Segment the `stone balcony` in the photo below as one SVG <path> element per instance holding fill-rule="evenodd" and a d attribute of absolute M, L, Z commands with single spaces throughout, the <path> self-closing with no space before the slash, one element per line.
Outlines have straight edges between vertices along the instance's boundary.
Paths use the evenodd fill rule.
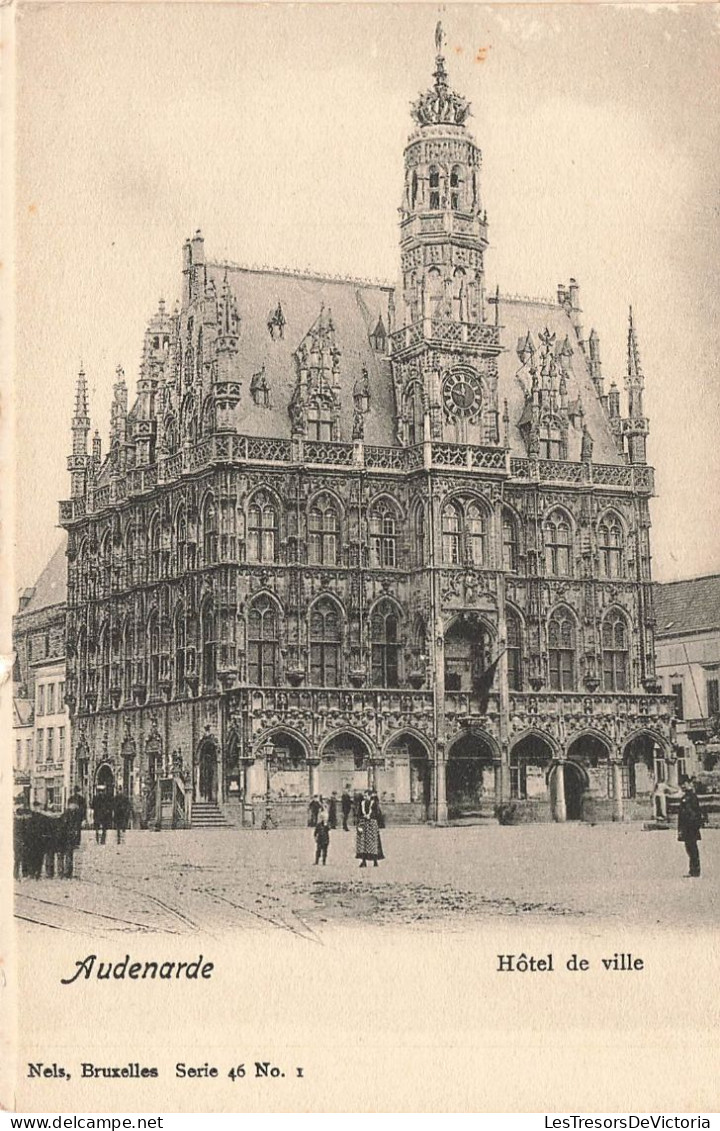
<path fill-rule="evenodd" d="M 59 503 L 59 523 L 66 525 L 120 504 L 128 499 L 149 494 L 158 487 L 218 466 L 277 466 L 411 473 L 421 468 L 460 470 L 488 473 L 515 481 L 567 484 L 583 487 L 609 487 L 645 495 L 654 494 L 654 471 L 646 465 L 613 465 L 511 457 L 507 449 L 498 445 L 474 445 L 434 441 L 409 447 L 386 447 L 355 442 L 303 441 L 218 433 L 155 464 L 131 469 L 99 487 L 91 487 L 85 497 L 64 500 Z"/>
<path fill-rule="evenodd" d="M 489 354 L 496 355 L 501 352 L 500 327 L 489 323 L 473 323 L 427 317 L 393 332 L 390 337 L 392 355 L 396 356 L 425 346 L 440 348 L 444 346 L 466 347 L 473 352 L 479 348 Z"/>

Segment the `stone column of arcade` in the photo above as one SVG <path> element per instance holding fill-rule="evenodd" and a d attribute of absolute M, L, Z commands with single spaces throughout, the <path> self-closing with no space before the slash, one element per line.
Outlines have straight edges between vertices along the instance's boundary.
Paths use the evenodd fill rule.
<path fill-rule="evenodd" d="M 678 765 L 676 756 L 674 755 L 667 759 L 667 782 L 670 787 L 677 790 L 679 786 L 678 777 Z"/>
<path fill-rule="evenodd" d="M 624 816 L 624 807 L 623 800 L 621 762 L 616 759 L 611 762 L 611 767 L 613 790 L 613 812 L 612 816 L 614 821 L 622 821 Z"/>
<path fill-rule="evenodd" d="M 555 796 L 555 807 L 554 818 L 556 822 L 565 822 L 567 819 L 564 773 L 565 765 L 564 761 L 557 762 L 554 774 Z"/>
<path fill-rule="evenodd" d="M 437 742 L 435 753 L 435 819 L 437 824 L 446 824 L 448 817 L 446 790 L 446 778 L 447 764 L 444 744 Z"/>
<path fill-rule="evenodd" d="M 320 763 L 319 759 L 309 761 L 309 789 L 310 797 L 320 794 L 320 773 L 319 771 Z"/>

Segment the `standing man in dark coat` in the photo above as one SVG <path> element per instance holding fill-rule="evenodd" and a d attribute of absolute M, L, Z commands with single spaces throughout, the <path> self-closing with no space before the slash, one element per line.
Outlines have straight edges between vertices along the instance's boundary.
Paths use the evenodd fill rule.
<path fill-rule="evenodd" d="M 353 808 L 353 800 L 350 791 L 350 786 L 346 785 L 341 797 L 341 807 L 343 822 L 343 831 L 349 831 L 348 823 L 348 819 Z"/>
<path fill-rule="evenodd" d="M 319 797 L 316 795 L 312 797 L 309 806 L 308 825 L 313 828 L 316 827 L 321 808 L 321 803 Z"/>
<path fill-rule="evenodd" d="M 30 875 L 29 854 L 29 837 L 32 812 L 24 799 L 19 799 L 14 809 L 13 828 L 14 863 L 14 877 L 18 879 Z"/>
<path fill-rule="evenodd" d="M 116 830 L 118 844 L 122 843 L 123 837 L 125 832 L 129 826 L 130 821 L 131 807 L 129 799 L 125 793 L 121 790 L 116 795 L 114 799 L 113 808 L 114 826 Z"/>
<path fill-rule="evenodd" d="M 328 825 L 330 829 L 337 829 L 337 796 L 335 792 L 333 792 L 328 803 Z"/>
<path fill-rule="evenodd" d="M 701 827 L 705 822 L 705 818 L 695 791 L 692 779 L 687 779 L 682 783 L 683 794 L 678 811 L 678 840 L 684 842 L 689 861 L 689 877 L 698 878 L 701 873 L 698 843 L 701 839 Z"/>
<path fill-rule="evenodd" d="M 112 799 L 102 786 L 95 793 L 91 806 L 93 813 L 96 842 L 104 845 L 106 841 L 107 830 L 112 827 L 113 819 L 113 810 Z"/>
<path fill-rule="evenodd" d="M 67 809 L 71 811 L 69 816 L 73 818 L 71 822 L 74 830 L 74 848 L 81 847 L 82 831 L 82 827 L 86 818 L 87 812 L 87 806 L 84 798 L 78 789 L 75 790 L 68 800 Z"/>

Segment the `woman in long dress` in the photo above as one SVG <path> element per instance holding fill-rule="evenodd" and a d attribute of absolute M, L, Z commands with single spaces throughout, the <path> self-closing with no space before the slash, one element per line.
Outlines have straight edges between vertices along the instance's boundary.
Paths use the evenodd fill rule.
<path fill-rule="evenodd" d="M 379 809 L 377 799 L 372 796 L 370 791 L 366 790 L 360 803 L 356 837 L 356 858 L 361 859 L 360 868 L 367 867 L 367 860 L 372 858 L 375 868 L 378 864 L 378 860 L 384 859 L 378 821 Z"/>

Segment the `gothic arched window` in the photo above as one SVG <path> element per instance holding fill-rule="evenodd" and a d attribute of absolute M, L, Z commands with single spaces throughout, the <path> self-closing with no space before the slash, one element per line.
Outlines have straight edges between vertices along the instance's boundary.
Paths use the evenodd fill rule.
<path fill-rule="evenodd" d="M 467 314 L 466 310 L 467 302 L 466 279 L 464 268 L 456 268 L 453 278 L 453 316 L 456 321 L 460 321 L 467 320 Z"/>
<path fill-rule="evenodd" d="M 112 588 L 112 560 L 113 556 L 112 539 L 110 531 L 107 531 L 102 540 L 100 553 L 102 581 L 102 593 L 106 596 L 110 595 Z"/>
<path fill-rule="evenodd" d="M 158 611 L 154 610 L 150 616 L 147 632 L 148 650 L 148 697 L 152 699 L 157 698 L 159 694 L 160 664 L 160 629 Z"/>
<path fill-rule="evenodd" d="M 440 170 L 435 166 L 431 166 L 429 172 L 429 208 L 432 210 L 440 210 Z"/>
<path fill-rule="evenodd" d="M 601 521 L 598 528 L 598 541 L 600 557 L 600 575 L 609 578 L 617 578 L 623 576 L 623 557 L 624 543 L 623 528 L 617 516 L 611 514 L 604 517 Z"/>
<path fill-rule="evenodd" d="M 132 619 L 128 616 L 125 627 L 123 646 L 123 698 L 125 702 L 131 702 L 133 694 L 134 657 L 135 649 L 135 634 Z"/>
<path fill-rule="evenodd" d="M 145 551 L 145 537 L 143 528 L 138 524 L 129 527 L 126 542 L 126 570 L 127 584 L 131 586 L 142 583 L 144 579 Z"/>
<path fill-rule="evenodd" d="M 216 679 L 217 642 L 215 610 L 212 601 L 208 600 L 203 607 L 201 614 L 201 645 L 202 667 L 202 683 L 204 688 L 209 689 L 214 687 Z"/>
<path fill-rule="evenodd" d="M 398 526 L 397 513 L 391 503 L 387 500 L 382 500 L 373 506 L 369 517 L 372 562 L 374 566 L 385 568 L 396 568 L 398 555 Z"/>
<path fill-rule="evenodd" d="M 436 319 L 441 315 L 443 304 L 444 292 L 443 281 L 441 273 L 437 268 L 432 268 L 427 272 L 426 283 L 426 290 L 427 304 L 431 318 Z"/>
<path fill-rule="evenodd" d="M 443 508 L 442 518 L 443 560 L 449 564 L 459 564 L 462 560 L 462 514 L 458 505 L 454 503 L 449 503 Z"/>
<path fill-rule="evenodd" d="M 174 621 L 174 639 L 173 643 L 174 659 L 174 697 L 179 699 L 183 694 L 184 690 L 186 663 L 186 629 L 184 608 L 181 603 L 176 609 Z"/>
<path fill-rule="evenodd" d="M 415 209 L 418 193 L 418 179 L 417 172 L 413 170 L 411 181 L 411 208 Z"/>
<path fill-rule="evenodd" d="M 175 522 L 174 542 L 175 550 L 175 573 L 182 575 L 189 567 L 189 563 L 187 559 L 187 524 L 184 505 L 180 505 L 176 513 Z"/>
<path fill-rule="evenodd" d="M 519 563 L 518 527 L 515 519 L 510 511 L 504 508 L 502 516 L 503 554 L 503 568 L 510 572 L 517 572 Z"/>
<path fill-rule="evenodd" d="M 339 524 L 337 508 L 334 502 L 328 496 L 322 496 L 314 501 L 308 515 L 308 556 L 310 564 L 329 565 L 336 565 L 339 557 Z"/>
<path fill-rule="evenodd" d="M 508 609 L 506 615 L 507 660 L 508 682 L 509 690 L 519 691 L 523 690 L 522 669 L 522 627 L 520 618 L 517 613 Z"/>
<path fill-rule="evenodd" d="M 466 509 L 466 530 L 468 542 L 469 561 L 476 566 L 482 566 L 485 561 L 486 542 L 485 537 L 485 519 L 483 510 L 476 503 L 470 503 Z"/>
<path fill-rule="evenodd" d="M 277 608 L 267 596 L 261 596 L 253 602 L 248 615 L 248 642 L 247 646 L 248 666 L 248 682 L 256 686 L 274 686 L 279 682 L 278 661 L 278 621 Z"/>
<path fill-rule="evenodd" d="M 339 685 L 341 637 L 341 622 L 339 610 L 335 603 L 329 599 L 323 597 L 313 605 L 310 614 L 310 661 L 311 683 L 316 686 L 325 687 L 335 687 Z"/>
<path fill-rule="evenodd" d="M 571 691 L 575 689 L 575 668 L 576 636 L 575 623 L 569 610 L 561 608 L 553 613 L 548 626 L 548 641 L 550 686 L 551 690 L 564 691 Z"/>
<path fill-rule="evenodd" d="M 248 513 L 248 527 L 247 550 L 248 561 L 258 563 L 271 563 L 278 560 L 278 512 L 275 503 L 271 497 L 262 491 L 253 497 Z"/>
<path fill-rule="evenodd" d="M 390 688 L 399 686 L 399 659 L 400 653 L 399 630 L 399 619 L 397 609 L 391 602 L 383 601 L 377 606 L 372 615 L 371 622 L 372 686 Z"/>
<path fill-rule="evenodd" d="M 156 512 L 152 518 L 150 523 L 149 538 L 149 580 L 156 580 L 160 578 L 162 573 L 161 552 L 161 525 L 159 516 Z"/>
<path fill-rule="evenodd" d="M 425 566 L 426 543 L 426 531 L 425 508 L 423 504 L 419 503 L 416 508 L 415 512 L 414 533 L 415 563 L 419 568 Z"/>
<path fill-rule="evenodd" d="M 565 512 L 558 510 L 550 514 L 545 523 L 545 535 L 546 567 L 548 575 L 555 576 L 570 576 L 572 569 L 572 534 L 569 520 Z"/>
<path fill-rule="evenodd" d="M 462 168 L 456 165 L 452 167 L 450 178 L 451 200 L 451 206 L 453 210 L 459 210 L 461 205 L 462 173 Z"/>
<path fill-rule="evenodd" d="M 218 535 L 217 512 L 213 498 L 210 494 L 206 499 L 203 506 L 202 519 L 203 547 L 203 560 L 205 565 L 211 564 L 217 561 L 218 545 Z"/>
<path fill-rule="evenodd" d="M 100 676 L 99 699 L 100 705 L 104 706 L 109 705 L 110 699 L 111 671 L 111 635 L 109 623 L 105 622 L 101 630 L 99 647 L 100 661 Z"/>
<path fill-rule="evenodd" d="M 618 611 L 612 611 L 604 619 L 602 630 L 603 672 L 604 691 L 624 692 L 628 690 L 629 654 L 627 623 L 624 617 Z"/>
<path fill-rule="evenodd" d="M 420 384 L 414 380 L 406 389 L 404 395 L 404 409 L 403 416 L 406 427 L 407 442 L 410 447 L 421 443 L 424 438 L 424 410 L 422 390 Z"/>

